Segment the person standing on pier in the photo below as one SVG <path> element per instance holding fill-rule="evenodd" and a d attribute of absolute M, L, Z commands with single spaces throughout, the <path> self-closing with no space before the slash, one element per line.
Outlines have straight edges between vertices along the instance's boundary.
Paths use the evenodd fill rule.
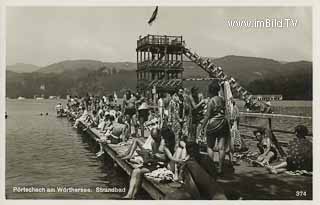
<path fill-rule="evenodd" d="M 184 90 L 183 97 L 183 115 L 182 113 L 183 119 L 182 132 L 182 136 L 189 136 L 191 132 L 192 122 L 192 107 L 190 97 L 190 92 L 189 90 L 185 88 Z"/>
<path fill-rule="evenodd" d="M 179 143 L 181 132 L 181 126 L 180 122 L 183 120 L 180 117 L 179 113 L 180 109 L 179 98 L 177 93 L 174 93 L 170 102 L 169 105 L 168 125 L 174 133 L 175 137 L 175 141 L 176 147 Z"/>
<path fill-rule="evenodd" d="M 123 106 L 124 112 L 123 112 L 126 117 L 127 122 L 129 125 L 129 133 L 131 134 L 132 125 L 135 125 L 134 120 L 133 118 L 136 113 L 136 99 L 134 95 L 132 94 L 130 90 L 128 90 L 125 95 L 124 98 L 123 102 Z"/>
<path fill-rule="evenodd" d="M 229 126 L 226 119 L 225 114 L 225 102 L 223 98 L 218 95 L 220 88 L 218 81 L 214 80 L 209 84 L 208 89 L 208 94 L 210 98 L 207 107 L 207 109 L 202 126 L 201 128 L 202 132 L 206 132 L 207 140 L 207 149 L 209 157 L 214 161 L 214 153 L 213 149 L 217 140 L 218 144 L 219 154 L 219 160 L 218 173 L 221 174 L 222 172 L 223 163 L 225 158 L 225 154 L 226 140 L 230 132 Z"/>
<path fill-rule="evenodd" d="M 198 88 L 196 87 L 192 87 L 191 90 L 190 101 L 192 109 L 191 112 L 192 114 L 191 127 L 188 141 L 196 141 L 197 133 L 197 129 L 202 117 L 201 111 L 204 109 L 205 104 L 205 100 L 201 100 L 199 99 L 199 95 Z"/>
<path fill-rule="evenodd" d="M 160 117 L 160 126 L 159 126 L 160 128 L 163 127 L 164 123 L 165 125 L 165 101 L 166 93 L 160 93 L 159 96 L 160 96 L 158 102 L 158 109 Z"/>

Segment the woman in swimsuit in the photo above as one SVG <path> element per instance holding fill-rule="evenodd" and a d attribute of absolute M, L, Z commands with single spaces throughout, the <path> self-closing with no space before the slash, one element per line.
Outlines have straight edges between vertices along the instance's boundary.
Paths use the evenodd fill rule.
<path fill-rule="evenodd" d="M 219 154 L 219 160 L 218 173 L 221 174 L 224 160 L 225 156 L 226 140 L 230 134 L 229 126 L 225 117 L 225 103 L 223 98 L 218 95 L 220 88 L 218 81 L 214 81 L 208 85 L 208 93 L 210 98 L 208 103 L 207 108 L 206 114 L 203 122 L 201 130 L 206 132 L 207 140 L 207 150 L 210 158 L 214 161 L 214 153 L 213 149 L 217 140 L 218 144 Z"/>

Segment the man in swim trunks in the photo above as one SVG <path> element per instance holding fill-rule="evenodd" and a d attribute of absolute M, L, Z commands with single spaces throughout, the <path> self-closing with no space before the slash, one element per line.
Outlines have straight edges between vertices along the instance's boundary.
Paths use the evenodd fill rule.
<path fill-rule="evenodd" d="M 129 125 L 129 132 L 131 135 L 131 128 L 132 124 L 134 125 L 135 123 L 133 119 L 133 117 L 136 113 L 136 97 L 132 94 L 130 90 L 128 90 L 125 95 L 124 98 L 123 102 L 124 114 Z"/>

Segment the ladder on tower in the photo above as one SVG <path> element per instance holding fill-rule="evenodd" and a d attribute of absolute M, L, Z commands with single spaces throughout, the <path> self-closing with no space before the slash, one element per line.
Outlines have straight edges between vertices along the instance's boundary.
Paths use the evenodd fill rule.
<path fill-rule="evenodd" d="M 184 55 L 188 58 L 193 62 L 195 63 L 205 71 L 208 73 L 210 78 L 217 78 L 221 80 L 222 82 L 227 81 L 228 81 L 232 89 L 236 91 L 251 109 L 255 110 L 259 110 L 259 112 L 266 112 L 268 111 L 267 107 L 268 107 L 265 102 L 261 102 L 254 99 L 253 98 L 252 94 L 249 92 L 238 83 L 236 81 L 233 77 L 226 75 L 221 67 L 214 64 L 210 59 L 201 57 L 197 54 L 193 52 L 189 49 L 185 47 L 184 50 Z"/>

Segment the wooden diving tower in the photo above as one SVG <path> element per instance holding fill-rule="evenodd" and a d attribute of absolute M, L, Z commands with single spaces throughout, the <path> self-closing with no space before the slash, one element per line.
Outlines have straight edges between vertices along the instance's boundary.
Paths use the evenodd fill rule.
<path fill-rule="evenodd" d="M 136 53 L 137 57 L 137 90 L 142 93 L 147 94 L 151 92 L 154 87 L 157 93 L 162 92 L 173 92 L 182 86 L 183 66 L 184 42 L 182 36 L 153 35 L 148 35 L 144 37 L 140 37 L 137 43 Z"/>
<path fill-rule="evenodd" d="M 252 94 L 244 88 L 232 77 L 225 74 L 222 68 L 216 65 L 208 58 L 204 58 L 193 52 L 188 48 L 185 47 L 185 43 L 182 36 L 152 35 L 148 35 L 144 37 L 139 37 L 136 50 L 137 56 L 137 90 L 145 95 L 150 96 L 150 91 L 155 88 L 157 93 L 164 92 L 173 92 L 182 87 L 183 79 L 183 57 L 184 55 L 206 72 L 207 72 L 210 78 L 215 78 L 219 79 L 220 83 L 229 82 L 233 92 L 236 92 L 246 103 L 251 109 L 261 113 L 268 112 L 268 108 L 267 103 L 254 99 Z"/>

